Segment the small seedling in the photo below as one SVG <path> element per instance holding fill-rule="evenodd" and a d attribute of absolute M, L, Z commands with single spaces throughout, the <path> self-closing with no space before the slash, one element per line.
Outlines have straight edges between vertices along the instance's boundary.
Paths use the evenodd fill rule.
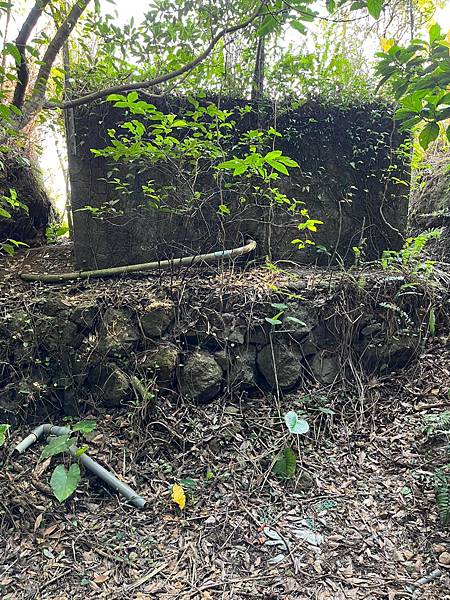
<path fill-rule="evenodd" d="M 284 448 L 278 456 L 272 468 L 272 472 L 279 477 L 283 479 L 291 479 L 295 476 L 297 461 L 297 457 L 295 452 L 290 446 Z M 307 421 L 298 417 L 297 413 L 294 411 L 290 411 L 284 415 L 285 423 L 290 433 L 298 436 L 308 433 L 309 429 L 309 425 Z"/>

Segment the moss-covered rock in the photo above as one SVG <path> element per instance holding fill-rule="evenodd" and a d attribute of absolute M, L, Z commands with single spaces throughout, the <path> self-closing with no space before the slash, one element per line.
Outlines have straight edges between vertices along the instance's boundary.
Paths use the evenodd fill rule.
<path fill-rule="evenodd" d="M 288 390 L 292 389 L 298 384 L 301 377 L 303 369 L 302 362 L 303 356 L 300 350 L 296 347 L 275 342 L 272 344 L 268 344 L 257 354 L 257 365 L 259 370 L 270 387 L 273 388 L 278 387 L 283 390 Z"/>
<path fill-rule="evenodd" d="M 108 308 L 104 314 L 98 337 L 98 351 L 103 354 L 108 355 L 120 355 L 128 353 L 136 344 L 139 340 L 139 333 L 130 316 L 124 309 Z"/>
<path fill-rule="evenodd" d="M 174 344 L 163 344 L 147 352 L 139 364 L 140 368 L 145 372 L 156 379 L 157 383 L 164 386 L 170 386 L 174 380 L 178 362 L 179 350 Z"/>
<path fill-rule="evenodd" d="M 185 395 L 201 402 L 208 402 L 218 395 L 222 385 L 223 371 L 212 355 L 206 352 L 198 350 L 188 357 L 183 367 L 180 384 L 182 393 Z"/>
<path fill-rule="evenodd" d="M 131 390 L 129 381 L 125 374 L 113 363 L 102 365 L 97 365 L 90 370 L 88 379 L 93 389 L 100 397 L 104 405 L 108 407 L 118 407 L 130 396 Z"/>
<path fill-rule="evenodd" d="M 257 351 L 255 346 L 249 345 L 251 346 L 239 348 L 239 351 L 234 358 L 229 373 L 229 384 L 232 389 L 237 388 L 249 392 L 254 391 L 258 389 L 257 377 L 256 360 Z"/>
<path fill-rule="evenodd" d="M 174 304 L 169 300 L 155 300 L 147 306 L 145 311 L 140 318 L 140 323 L 144 336 L 150 338 L 158 338 L 162 337 L 173 320 L 175 312 L 174 309 Z"/>

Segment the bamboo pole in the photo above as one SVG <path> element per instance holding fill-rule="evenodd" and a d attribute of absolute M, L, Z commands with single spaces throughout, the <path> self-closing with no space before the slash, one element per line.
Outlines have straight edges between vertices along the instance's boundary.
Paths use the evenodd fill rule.
<path fill-rule="evenodd" d="M 186 265 L 191 266 L 201 262 L 212 263 L 224 258 L 235 258 L 249 253 L 256 248 L 256 241 L 250 240 L 243 246 L 228 250 L 218 251 L 211 253 L 191 256 L 174 259 L 151 262 L 89 271 L 76 271 L 57 274 L 46 274 L 20 273 L 20 277 L 25 281 L 48 283 L 60 283 L 75 280 L 108 277 L 142 271 L 146 271 Z"/>

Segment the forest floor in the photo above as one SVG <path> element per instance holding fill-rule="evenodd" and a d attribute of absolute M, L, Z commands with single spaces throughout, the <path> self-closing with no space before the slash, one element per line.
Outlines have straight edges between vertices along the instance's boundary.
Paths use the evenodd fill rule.
<path fill-rule="evenodd" d="M 421 357 L 406 370 L 368 381 L 357 397 L 350 390 L 317 388 L 307 397 L 299 392 L 280 398 L 268 395 L 252 399 L 226 398 L 201 406 L 168 397 L 110 414 L 99 409 L 83 416 L 97 419 L 97 428 L 89 443 L 89 453 L 148 499 L 145 509 L 134 509 L 86 474 L 74 496 L 61 506 L 49 490 L 50 461 L 39 462 L 39 443 L 22 455 L 11 455 L 9 450 L 29 432 L 29 426 L 15 427 L 0 457 L 0 597 L 4 600 L 134 599 L 252 600 L 437 599 L 450 599 L 450 565 L 440 564 L 450 548 L 450 530 L 440 526 L 434 495 L 434 469 L 446 461 L 443 447 L 429 444 L 423 435 L 424 414 L 450 408 L 450 339 L 443 337 L 431 339 Z M 283 482 L 270 471 L 276 456 L 289 443 L 302 456 L 295 479 Z M 286 430 L 283 415 L 289 410 L 304 411 L 311 428 L 309 435 L 294 441 Z M 183 512 L 171 500 L 171 486 L 183 479 L 189 497 Z M 414 588 L 414 583 L 426 576 L 431 580 Z"/>

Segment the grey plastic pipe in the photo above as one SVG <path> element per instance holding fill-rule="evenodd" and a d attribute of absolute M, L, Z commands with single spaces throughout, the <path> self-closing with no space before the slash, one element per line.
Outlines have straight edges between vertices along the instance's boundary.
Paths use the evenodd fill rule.
<path fill-rule="evenodd" d="M 235 258 L 249 253 L 255 249 L 257 244 L 252 240 L 248 240 L 244 246 L 238 247 L 233 249 L 218 251 L 211 253 L 166 260 L 103 269 L 87 271 L 76 271 L 57 274 L 46 274 L 20 273 L 20 277 L 25 281 L 49 283 L 59 283 L 72 280 L 83 279 L 107 277 L 142 271 L 147 271 L 156 269 L 186 265 L 190 266 L 200 262 L 212 263 L 224 258 Z"/>
<path fill-rule="evenodd" d="M 84 453 L 77 457 L 78 448 L 74 445 L 69 449 L 72 456 L 76 458 L 83 466 L 94 474 L 126 498 L 130 503 L 139 508 L 143 508 L 146 504 L 146 500 L 140 496 L 131 488 L 126 484 L 122 482 L 86 454 Z M 45 434 L 58 436 L 63 435 L 68 435 L 72 433 L 71 429 L 67 427 L 55 426 L 51 424 L 42 424 L 36 428 L 16 446 L 15 451 L 21 454 Z"/>

